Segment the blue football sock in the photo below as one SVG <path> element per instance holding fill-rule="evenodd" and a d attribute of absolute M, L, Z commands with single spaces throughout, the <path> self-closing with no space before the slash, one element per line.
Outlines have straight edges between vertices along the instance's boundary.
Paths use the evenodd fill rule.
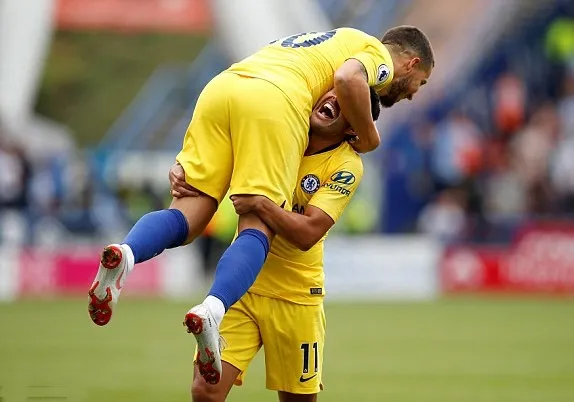
<path fill-rule="evenodd" d="M 144 262 L 160 254 L 166 249 L 177 247 L 181 245 L 186 241 L 188 234 L 188 226 L 187 221 L 182 212 L 176 209 L 168 209 L 148 213 L 139 219 L 124 239 L 123 244 L 127 244 L 133 252 L 135 263 Z"/>
<path fill-rule="evenodd" d="M 217 266 L 213 283 L 209 295 L 216 297 L 223 302 L 226 311 L 243 296 L 254 283 L 266 259 L 269 249 L 269 241 L 264 233 L 255 229 L 247 229 L 242 231 L 221 257 Z"/>

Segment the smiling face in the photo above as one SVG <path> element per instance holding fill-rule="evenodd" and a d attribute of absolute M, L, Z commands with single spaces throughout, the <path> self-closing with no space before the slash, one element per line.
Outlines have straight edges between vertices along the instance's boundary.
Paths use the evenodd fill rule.
<path fill-rule="evenodd" d="M 334 89 L 332 89 L 320 98 L 313 109 L 310 120 L 310 132 L 311 138 L 319 136 L 333 138 L 333 143 L 344 141 L 346 134 L 353 134 L 350 124 L 346 119 L 341 112 Z"/>

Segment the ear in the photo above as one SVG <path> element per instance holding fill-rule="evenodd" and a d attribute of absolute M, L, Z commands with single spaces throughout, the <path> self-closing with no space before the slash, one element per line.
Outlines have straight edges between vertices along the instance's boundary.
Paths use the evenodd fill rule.
<path fill-rule="evenodd" d="M 419 57 L 413 57 L 409 62 L 407 66 L 407 71 L 409 71 L 415 68 L 417 68 L 421 60 Z"/>

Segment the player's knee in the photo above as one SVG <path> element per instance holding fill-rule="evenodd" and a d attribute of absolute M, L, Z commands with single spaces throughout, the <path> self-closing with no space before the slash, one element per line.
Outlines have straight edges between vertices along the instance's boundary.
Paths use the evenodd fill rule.
<path fill-rule="evenodd" d="M 202 194 L 202 195 L 196 197 L 174 198 L 170 206 L 170 209 L 178 209 L 184 216 L 187 222 L 188 228 L 188 235 L 185 244 L 190 243 L 203 233 L 205 229 L 211 220 L 217 209 L 217 201 L 210 197 Z"/>
<path fill-rule="evenodd" d="M 195 379 L 193 383 L 191 391 L 192 397 L 192 402 L 224 402 L 225 398 L 220 392 L 218 392 L 217 388 L 208 384 L 200 377 Z"/>

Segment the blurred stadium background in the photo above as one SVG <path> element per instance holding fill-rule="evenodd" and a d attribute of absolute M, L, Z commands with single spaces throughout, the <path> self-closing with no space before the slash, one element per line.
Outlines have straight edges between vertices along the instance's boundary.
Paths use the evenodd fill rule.
<path fill-rule="evenodd" d="M 0 400 L 141 401 L 189 400 L 193 343 L 178 324 L 187 308 L 204 294 L 216 261 L 233 234 L 236 217 L 229 204 L 224 204 L 201 240 L 185 249 L 169 251 L 133 271 L 113 324 L 99 329 L 88 320 L 85 296 L 96 269 L 101 246 L 121 239 L 140 215 L 169 203 L 167 172 L 179 148 L 197 96 L 207 81 L 229 64 L 275 38 L 298 32 L 352 26 L 377 36 L 392 25 L 415 24 L 430 35 L 438 63 L 430 81 L 415 101 L 384 111 L 378 125 L 385 141 L 380 150 L 365 157 L 366 174 L 359 193 L 328 241 L 326 259 L 328 336 L 324 372 L 326 390 L 319 398 L 324 401 L 561 402 L 574 401 L 574 177 L 574 2 L 570 0 L 98 0 L 0 0 Z M 246 385 L 232 392 L 231 401 L 273 401 L 276 397 L 265 389 L 261 358 L 249 373 Z"/>

